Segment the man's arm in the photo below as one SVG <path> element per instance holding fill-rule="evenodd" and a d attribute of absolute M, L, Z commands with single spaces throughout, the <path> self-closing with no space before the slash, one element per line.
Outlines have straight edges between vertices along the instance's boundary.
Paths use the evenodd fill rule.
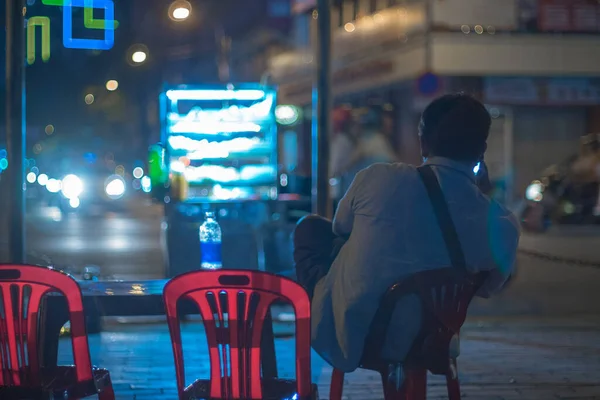
<path fill-rule="evenodd" d="M 354 219 L 354 205 L 356 196 L 362 188 L 361 182 L 363 181 L 366 170 L 362 170 L 356 175 L 349 188 L 340 201 L 333 220 L 333 232 L 337 235 L 344 238 L 348 238 L 352 230 Z"/>
<path fill-rule="evenodd" d="M 520 236 L 520 229 L 517 218 L 512 213 L 508 212 L 500 218 L 496 225 L 490 227 L 490 242 L 493 257 L 496 268 L 490 271 L 490 275 L 477 294 L 477 296 L 487 298 L 493 294 L 501 290 L 510 278 L 515 273 L 516 265 L 516 258 Z"/>

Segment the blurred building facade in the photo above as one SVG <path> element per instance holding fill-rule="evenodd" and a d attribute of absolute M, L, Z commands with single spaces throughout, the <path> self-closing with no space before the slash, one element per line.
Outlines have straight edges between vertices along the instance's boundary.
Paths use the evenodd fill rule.
<path fill-rule="evenodd" d="M 430 100 L 443 93 L 461 91 L 471 93 L 485 102 L 494 118 L 487 159 L 492 177 L 503 187 L 501 198 L 509 202 L 520 196 L 528 183 L 550 164 L 560 162 L 578 151 L 580 135 L 600 130 L 600 33 L 600 4 L 591 0 L 338 0 L 332 13 L 332 87 L 336 104 L 363 105 L 373 101 L 387 103 L 394 113 L 394 141 L 403 162 L 419 162 L 417 127 L 420 113 Z M 279 103 L 296 105 L 310 110 L 312 86 L 315 72 L 316 20 L 315 1 L 297 0 L 293 7 L 296 12 L 291 36 L 296 49 L 271 57 L 268 71 L 279 87 Z M 311 143 L 305 132 L 304 142 Z"/>

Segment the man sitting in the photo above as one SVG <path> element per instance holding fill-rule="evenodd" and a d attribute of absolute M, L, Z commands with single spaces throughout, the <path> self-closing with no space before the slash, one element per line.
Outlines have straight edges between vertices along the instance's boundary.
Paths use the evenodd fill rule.
<path fill-rule="evenodd" d="M 418 272 L 451 267 L 450 257 L 425 187 L 416 168 L 403 163 L 387 164 L 374 164 L 359 172 L 338 207 L 333 223 L 318 216 L 310 216 L 299 222 L 294 235 L 294 255 L 298 280 L 307 289 L 312 300 L 312 344 L 314 349 L 333 366 L 346 373 L 358 368 L 369 329 L 383 295 L 390 286 Z M 491 271 L 478 295 L 485 297 L 500 289 L 512 273 L 519 237 L 518 221 L 510 212 L 485 194 L 490 187 L 484 162 L 480 162 L 480 171 L 476 176 L 474 169 L 486 151 L 491 119 L 483 104 L 468 95 L 454 94 L 437 98 L 423 112 L 419 128 L 422 156 L 426 165 L 430 165 L 438 178 L 460 241 L 470 272 Z M 403 361 L 419 330 L 421 322 L 421 304 L 414 294 L 398 302 L 389 331 L 395 333 L 386 338 L 384 350 L 388 359 Z"/>

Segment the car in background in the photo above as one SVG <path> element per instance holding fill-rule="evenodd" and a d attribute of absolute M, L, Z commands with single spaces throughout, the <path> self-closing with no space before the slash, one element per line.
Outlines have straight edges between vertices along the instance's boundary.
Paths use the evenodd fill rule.
<path fill-rule="evenodd" d="M 99 171 L 88 170 L 79 174 L 68 174 L 62 177 L 60 181 L 60 189 L 56 188 L 48 188 L 55 194 L 49 204 L 58 207 L 63 213 L 81 213 L 93 215 L 100 215 L 106 212 L 117 212 L 122 211 L 126 208 L 126 203 L 132 191 L 128 186 L 128 182 L 123 176 Z"/>

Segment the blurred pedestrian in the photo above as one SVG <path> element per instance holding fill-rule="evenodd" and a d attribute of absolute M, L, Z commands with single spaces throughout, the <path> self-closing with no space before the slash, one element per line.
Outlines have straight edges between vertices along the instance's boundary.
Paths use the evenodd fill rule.
<path fill-rule="evenodd" d="M 335 193 L 338 201 L 346 193 L 357 173 L 363 169 L 375 163 L 382 162 L 393 162 L 397 161 L 397 157 L 387 136 L 384 132 L 384 124 L 385 122 L 383 109 L 377 106 L 373 106 L 366 109 L 357 111 L 357 116 L 351 119 L 349 129 L 352 135 L 354 142 L 354 147 L 353 151 L 346 151 L 343 156 L 345 160 L 344 167 L 338 175 L 337 182 L 339 182 L 338 189 Z"/>
<path fill-rule="evenodd" d="M 380 162 L 393 162 L 397 161 L 397 156 L 389 140 L 388 136 L 384 133 L 386 116 L 383 109 L 379 106 L 369 106 L 359 118 L 360 130 L 358 140 L 358 146 L 359 152 L 355 155 L 356 163 L 364 168 L 372 164 Z"/>
<path fill-rule="evenodd" d="M 355 130 L 352 126 L 352 114 L 350 109 L 344 108 L 339 108 L 333 111 L 333 133 L 330 147 L 329 168 L 329 173 L 330 177 L 335 177 L 343 173 L 348 166 L 352 155 L 356 148 L 357 139 L 355 134 Z"/>
<path fill-rule="evenodd" d="M 331 139 L 329 159 L 329 176 L 331 188 L 331 197 L 335 202 L 339 201 L 349 186 L 353 177 L 348 181 L 346 174 L 355 158 L 357 150 L 357 144 L 356 125 L 352 118 L 352 113 L 350 109 L 346 108 L 339 108 L 333 111 L 333 134 Z"/>

